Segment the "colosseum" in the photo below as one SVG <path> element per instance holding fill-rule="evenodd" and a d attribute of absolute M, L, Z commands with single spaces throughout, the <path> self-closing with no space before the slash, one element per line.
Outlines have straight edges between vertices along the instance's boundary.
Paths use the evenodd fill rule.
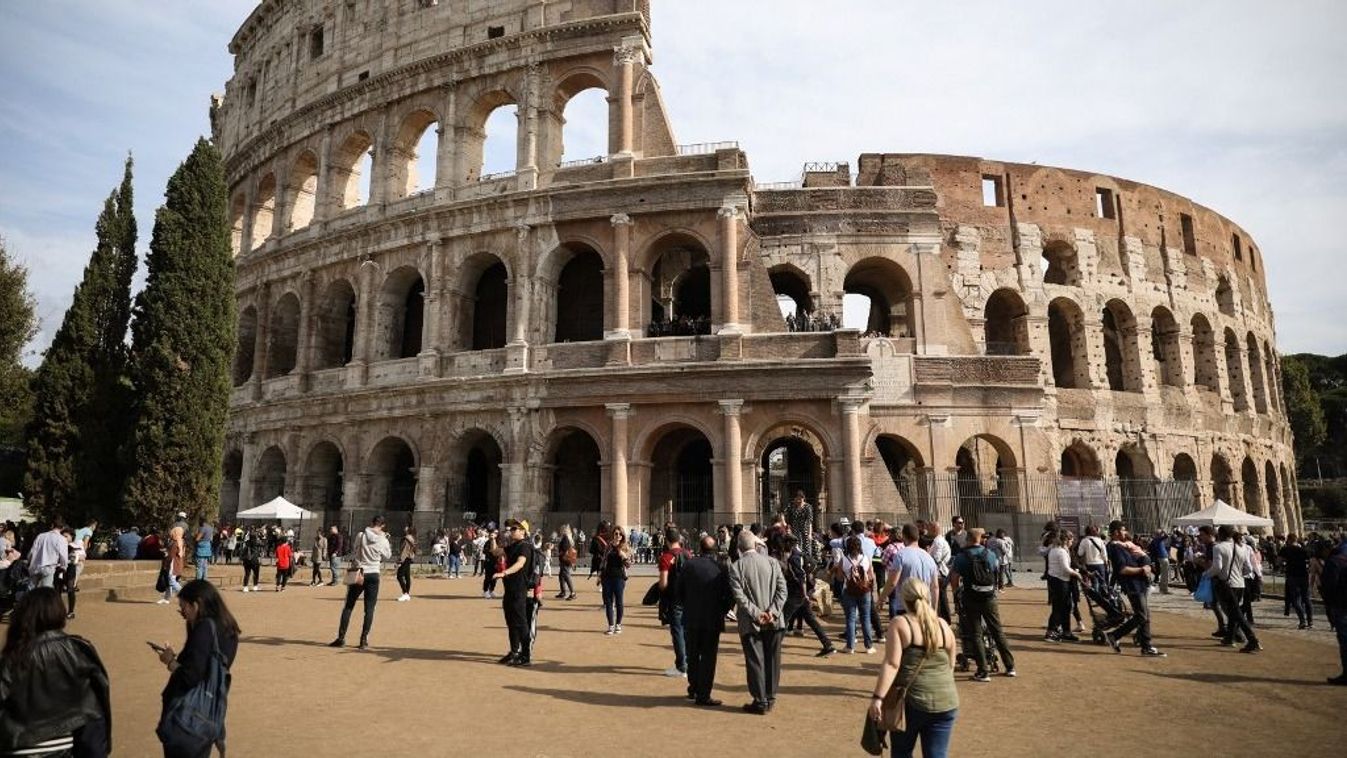
<path fill-rule="evenodd" d="M 599 518 L 646 526 L 672 519 L 691 528 L 761 519 L 801 489 L 827 522 L 841 516 L 951 519 L 1035 535 L 1048 514 L 1108 512 L 1148 529 L 1215 497 L 1274 519 L 1280 532 L 1300 523 L 1263 252 L 1245 230 L 1214 211 L 1160 188 L 1084 171 L 957 156 L 896 153 L 863 154 L 855 164 L 805 164 L 799 182 L 758 184 L 738 143 L 678 144 L 652 71 L 649 0 L 263 0 L 229 42 L 236 71 L 211 109 L 214 138 L 226 155 L 240 320 L 221 502 L 223 517 L 281 494 L 344 524 L 378 511 L 424 528 L 508 516 L 591 527 Z M 607 151 L 593 158 L 566 154 L 568 102 L 591 89 L 607 104 Z M 482 172 L 493 148 L 516 156 L 509 170 Z"/>

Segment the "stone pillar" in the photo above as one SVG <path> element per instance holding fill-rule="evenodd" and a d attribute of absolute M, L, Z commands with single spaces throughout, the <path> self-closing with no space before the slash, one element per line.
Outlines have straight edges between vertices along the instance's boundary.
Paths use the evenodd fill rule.
<path fill-rule="evenodd" d="M 308 392 L 312 360 L 314 327 L 312 323 L 314 310 L 313 303 L 314 298 L 312 270 L 306 270 L 300 276 L 300 299 L 299 332 L 297 336 L 297 351 L 295 372 L 298 376 L 299 392 Z"/>
<path fill-rule="evenodd" d="M 631 338 L 629 323 L 630 315 L 630 284 L 629 280 L 630 256 L 630 247 L 632 220 L 627 214 L 620 213 L 611 216 L 610 221 L 613 228 L 613 258 L 611 279 L 612 285 L 612 308 L 609 321 L 610 327 L 604 338 L 618 340 Z"/>
<path fill-rule="evenodd" d="M 530 190 L 536 188 L 538 174 L 539 86 L 541 75 L 541 67 L 535 63 L 530 63 L 527 68 L 525 79 L 525 99 L 518 111 L 520 142 L 517 161 L 517 186 L 519 190 Z"/>
<path fill-rule="evenodd" d="M 242 463 L 240 470 L 239 485 L 238 512 L 261 504 L 254 502 L 253 481 L 255 466 L 255 459 L 257 455 L 256 444 L 250 439 L 245 438 L 241 446 Z"/>
<path fill-rule="evenodd" d="M 865 399 L 856 397 L 839 397 L 838 402 L 842 416 L 843 436 L 844 479 L 846 491 L 846 502 L 852 514 L 860 514 L 863 504 L 862 483 L 861 438 L 859 418 Z"/>
<path fill-rule="evenodd" d="M 331 126 L 324 129 L 319 151 L 317 174 L 314 203 L 314 224 L 324 221 L 332 216 L 332 210 L 335 205 L 330 175 L 331 165 Z"/>
<path fill-rule="evenodd" d="M 254 342 L 253 372 L 250 379 L 251 387 L 251 395 L 254 400 L 260 399 L 262 395 L 262 381 L 267 368 L 266 363 L 269 355 L 270 331 L 270 287 L 267 283 L 258 286 L 256 294 L 257 312 L 256 338 Z"/>
<path fill-rule="evenodd" d="M 641 51 L 639 47 L 629 46 L 624 39 L 623 45 L 614 49 L 614 64 L 619 70 L 618 104 L 619 126 L 616 155 L 630 158 L 634 153 L 634 115 L 633 94 L 634 90 L 635 64 Z"/>
<path fill-rule="evenodd" d="M 741 334 L 742 330 L 739 319 L 738 297 L 739 293 L 738 258 L 738 208 L 733 206 L 724 206 L 718 212 L 718 239 L 721 279 L 720 293 L 722 298 L 721 317 L 722 321 L 718 333 L 725 334 Z"/>
<path fill-rule="evenodd" d="M 938 272 L 943 268 L 940 257 L 940 242 L 929 242 L 913 243 L 912 248 L 916 262 L 916 280 L 913 284 L 911 322 L 917 355 L 948 355 L 948 326 L 945 321 L 943 300 L 945 288 L 937 285 Z"/>
<path fill-rule="evenodd" d="M 609 452 L 610 496 L 612 520 L 614 524 L 628 526 L 628 471 L 627 467 L 628 421 L 632 413 L 630 404 L 622 403 L 612 403 L 604 405 L 612 421 L 611 447 Z"/>
<path fill-rule="evenodd" d="M 349 387 L 364 386 L 367 374 L 367 366 L 370 360 L 372 342 L 377 314 L 376 291 L 376 284 L 380 266 L 367 257 L 362 262 L 359 269 L 359 290 L 357 297 L 356 333 L 353 338 L 353 358 L 347 365 L 345 385 Z"/>
<path fill-rule="evenodd" d="M 425 336 L 418 358 L 421 377 L 437 377 L 440 372 L 440 354 L 442 343 L 443 275 L 442 270 L 443 242 L 437 241 L 429 244 L 427 253 L 429 258 L 428 275 L 429 281 L 425 282 L 423 316 L 423 331 Z"/>
<path fill-rule="evenodd" d="M 445 107 L 442 121 L 436 125 L 437 140 L 435 190 L 455 185 L 454 175 L 456 155 L 455 132 L 453 126 L 456 116 L 456 82 L 451 81 L 441 85 L 445 95 Z"/>
<path fill-rule="evenodd" d="M 523 223 L 516 225 L 517 249 L 509 291 L 513 304 L 513 319 L 510 323 L 510 342 L 506 346 L 507 352 L 505 373 L 526 373 L 528 369 L 528 329 L 530 318 L 530 307 L 531 293 L 530 278 L 526 272 L 530 271 L 532 266 L 532 257 L 529 243 L 531 228 Z"/>
<path fill-rule="evenodd" d="M 742 399 L 718 400 L 719 410 L 724 417 L 723 464 L 723 478 L 725 495 L 724 510 L 734 514 L 735 521 L 739 522 L 743 513 L 743 491 L 742 478 L 743 458 L 740 419 L 744 402 Z"/>
<path fill-rule="evenodd" d="M 391 141 L 388 135 L 388 114 L 386 109 L 380 112 L 371 150 L 371 176 L 368 201 L 367 205 L 374 207 L 382 206 L 388 199 L 390 185 L 391 167 L 389 159 L 392 151 L 388 149 Z"/>
<path fill-rule="evenodd" d="M 949 527 L 953 512 L 952 505 L 957 499 L 957 492 L 950 484 L 954 478 L 947 475 L 947 469 L 939 465 L 940 460 L 953 460 L 954 456 L 948 438 L 953 419 L 947 414 L 928 414 L 925 419 L 928 430 L 930 449 L 928 460 L 930 465 L 927 469 L 935 479 L 932 489 L 931 517 L 945 527 Z"/>

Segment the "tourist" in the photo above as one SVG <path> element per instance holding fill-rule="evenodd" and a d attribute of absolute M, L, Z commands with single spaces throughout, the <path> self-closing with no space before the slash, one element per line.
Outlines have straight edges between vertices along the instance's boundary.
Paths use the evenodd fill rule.
<path fill-rule="evenodd" d="M 834 567 L 835 576 L 842 586 L 840 595 L 845 615 L 845 647 L 842 652 L 849 654 L 855 653 L 856 628 L 859 619 L 867 654 L 874 654 L 870 625 L 868 622 L 872 600 L 872 594 L 875 583 L 872 562 L 863 553 L 862 543 L 858 536 L 853 535 L 846 538 L 841 559 Z"/>
<path fill-rule="evenodd" d="M 1335 631 L 1339 651 L 1341 671 L 1338 675 L 1327 680 L 1330 685 L 1347 686 L 1347 539 L 1343 539 L 1331 550 L 1326 542 L 1320 549 L 1328 554 L 1322 562 L 1322 573 L 1319 578 L 1319 590 L 1332 627 Z"/>
<path fill-rule="evenodd" d="M 784 575 L 787 583 L 787 599 L 782 614 L 788 626 L 796 619 L 808 625 L 816 636 L 821 646 L 820 652 L 816 653 L 815 657 L 829 657 L 837 651 L 814 613 L 810 601 L 808 587 L 808 573 L 805 568 L 804 555 L 798 546 L 799 542 L 794 534 L 787 533 L 774 536 L 774 541 L 769 541 L 769 549 L 774 557 L 781 561 Z"/>
<path fill-rule="evenodd" d="M 161 575 L 166 578 L 166 585 L 163 591 L 163 596 L 156 602 L 162 605 L 170 603 L 172 599 L 182 588 L 180 578 L 184 569 L 183 543 L 179 539 L 175 539 L 173 535 L 176 529 L 172 529 L 170 533 L 166 551 L 161 563 Z"/>
<path fill-rule="evenodd" d="M 238 547 L 239 537 L 239 527 L 226 528 L 223 537 L 223 553 L 226 565 L 231 564 L 235 553 Z"/>
<path fill-rule="evenodd" d="M 1086 536 L 1080 539 L 1074 552 L 1092 583 L 1096 583 L 1100 586 L 1107 584 L 1107 573 L 1106 564 L 1108 560 L 1106 543 L 1100 535 L 1100 528 L 1094 524 L 1089 524 L 1085 530 Z"/>
<path fill-rule="evenodd" d="M 589 544 L 589 553 L 591 560 L 590 572 L 588 578 L 592 578 L 598 573 L 603 560 L 607 554 L 609 547 L 609 541 L 614 530 L 610 522 L 605 520 L 600 522 Z M 619 533 L 623 530 L 619 527 L 615 530 Z"/>
<path fill-rule="evenodd" d="M 1082 580 L 1082 575 L 1071 566 L 1070 548 L 1072 543 L 1070 533 L 1063 529 L 1046 536 L 1047 558 L 1047 585 L 1051 611 L 1044 640 L 1049 642 L 1076 641 L 1080 638 L 1071 633 L 1071 582 Z"/>
<path fill-rule="evenodd" d="M 294 571 L 295 556 L 292 541 L 288 538 L 282 538 L 278 543 L 275 550 L 275 565 L 276 573 L 275 580 L 277 593 L 285 590 L 289 578 Z"/>
<path fill-rule="evenodd" d="M 687 695 L 697 706 L 716 707 L 722 705 L 722 701 L 712 698 L 720 636 L 725 627 L 725 615 L 734 605 L 728 575 L 718 558 L 719 550 L 718 542 L 713 536 L 702 536 L 698 558 L 685 562 L 675 592 L 677 601 L 683 609 L 683 618 L 687 658 Z"/>
<path fill-rule="evenodd" d="M 1286 616 L 1293 609 L 1296 613 L 1299 629 L 1313 628 L 1313 604 L 1309 591 L 1309 553 L 1300 543 L 1297 534 L 1292 533 L 1286 536 L 1285 543 L 1278 554 L 1285 573 L 1285 590 Z"/>
<path fill-rule="evenodd" d="M 939 591 L 939 569 L 931 555 L 918 547 L 918 532 L 915 524 L 904 524 L 899 533 L 896 549 L 889 553 L 889 558 L 884 567 L 886 579 L 880 593 L 880 599 L 887 599 L 890 617 L 903 614 L 906 610 L 899 590 L 907 578 L 915 577 L 931 585 L 931 597 Z"/>
<path fill-rule="evenodd" d="M 60 518 L 52 518 L 48 530 L 38 535 L 33 541 L 27 557 L 30 576 L 34 587 L 43 587 L 54 588 L 57 570 L 64 571 L 68 565 L 69 543 L 66 537 L 62 532 L 64 525 Z"/>
<path fill-rule="evenodd" d="M 368 649 L 368 638 L 372 627 L 378 595 L 380 570 L 382 561 L 391 558 L 391 548 L 384 530 L 385 519 L 381 516 L 375 516 L 368 527 L 356 537 L 351 555 L 355 564 L 347 581 L 347 593 L 341 616 L 337 638 L 328 646 L 339 647 L 345 646 L 345 638 L 351 615 L 357 599 L 364 595 L 364 614 L 359 649 Z"/>
<path fill-rule="evenodd" d="M 1245 590 L 1242 594 L 1241 603 L 1241 610 L 1245 618 L 1251 626 L 1255 625 L 1252 604 L 1262 599 L 1263 573 L 1263 556 L 1251 535 L 1244 535 L 1245 546 L 1249 548 L 1248 562 L 1245 568 Z"/>
<path fill-rule="evenodd" d="M 965 656 L 971 651 L 975 669 L 971 681 L 983 683 L 989 682 L 987 654 L 983 633 L 984 626 L 999 654 L 1004 675 L 1008 677 L 1016 676 L 1014 657 L 1009 648 L 999 615 L 996 587 L 999 570 L 999 558 L 982 544 L 984 530 L 975 528 L 968 531 L 964 548 L 952 559 L 950 581 L 960 612 L 960 622 Z"/>
<path fill-rule="evenodd" d="M 327 586 L 335 586 L 341 580 L 342 572 L 341 562 L 346 553 L 346 541 L 338 526 L 334 524 L 330 526 L 327 539 L 327 552 L 329 559 L 330 580 Z"/>
<path fill-rule="evenodd" d="M 496 573 L 504 570 L 504 552 L 499 543 L 499 537 L 496 531 L 491 530 L 484 540 L 482 549 L 483 553 L 479 563 L 483 568 L 483 597 L 487 599 L 494 599 L 497 585 Z"/>
<path fill-rule="evenodd" d="M 1170 570 L 1170 537 L 1161 529 L 1157 529 L 1154 534 L 1147 548 L 1148 553 L 1154 568 L 1154 581 L 1158 582 L 1160 594 L 1169 594 Z"/>
<path fill-rule="evenodd" d="M 207 680 L 217 653 L 223 656 L 225 669 L 231 669 L 236 657 L 241 630 L 215 587 L 205 580 L 193 580 L 184 586 L 179 596 L 179 611 L 186 623 L 187 638 L 180 653 L 175 654 L 171 646 L 155 647 L 159 659 L 172 672 L 162 695 L 163 712 L 167 716 L 176 701 Z M 182 744 L 190 735 L 166 733 L 166 720 L 161 717 L 160 739 L 164 742 L 165 758 L 192 758 L 210 755 L 212 743 L 190 747 Z M 213 744 L 225 756 L 224 727 L 222 723 L 217 726 L 221 738 Z M 225 676 L 224 686 L 229 686 L 229 677 Z"/>
<path fill-rule="evenodd" d="M 953 527 L 946 535 L 946 540 L 950 547 L 952 556 L 958 554 L 968 543 L 969 531 L 965 529 L 965 522 L 962 516 L 955 515 L 952 521 Z"/>
<path fill-rule="evenodd" d="M 74 619 L 77 598 L 79 577 L 83 570 L 86 558 L 86 542 L 78 538 L 77 533 L 68 529 L 63 530 L 63 534 L 68 540 L 68 561 L 66 569 L 62 573 L 61 583 L 66 594 L 67 613 L 66 617 L 69 621 Z"/>
<path fill-rule="evenodd" d="M 939 572 L 938 587 L 939 594 L 935 601 L 939 616 L 948 623 L 951 619 L 948 592 L 948 581 L 950 563 L 952 556 L 952 550 L 941 530 L 938 522 L 930 521 L 925 524 L 927 534 L 932 541 L 929 551 L 937 566 Z"/>
<path fill-rule="evenodd" d="M 457 579 L 461 578 L 461 569 L 464 539 L 460 532 L 454 530 L 450 533 L 446 548 L 447 550 L 447 572 L 450 579 Z"/>
<path fill-rule="evenodd" d="M 396 573 L 396 577 L 402 594 L 396 599 L 400 602 L 410 601 L 411 597 L 412 578 L 411 573 L 412 566 L 418 553 L 416 530 L 413 526 L 409 525 L 405 527 L 401 544 Z"/>
<path fill-rule="evenodd" d="M 1223 525 L 1217 530 L 1217 542 L 1212 549 L 1211 566 L 1206 570 L 1205 575 L 1211 578 L 1214 595 L 1225 616 L 1225 634 L 1220 643 L 1224 647 L 1233 647 L 1236 633 L 1242 635 L 1247 642 L 1239 652 L 1254 653 L 1263 650 L 1258 639 L 1241 608 L 1245 586 L 1245 575 L 1251 549 L 1236 540 L 1234 527 Z"/>
<path fill-rule="evenodd" d="M 953 674 L 955 644 L 954 635 L 948 624 L 936 614 L 929 596 L 929 584 L 912 577 L 900 587 L 901 595 L 908 613 L 891 621 L 884 659 L 878 675 L 869 708 L 869 718 L 880 722 L 885 696 L 895 687 L 906 688 L 903 731 L 891 733 L 892 757 L 910 758 L 919 739 L 923 758 L 945 758 L 948 754 L 950 741 L 959 705 Z"/>
<path fill-rule="evenodd" d="M 138 527 L 132 525 L 129 529 L 122 532 L 118 535 L 116 541 L 118 558 L 125 560 L 135 560 L 141 539 Z"/>
<path fill-rule="evenodd" d="M 200 523 L 194 535 L 195 544 L 194 555 L 195 563 L 196 579 L 202 580 L 207 579 L 209 563 L 213 556 L 213 542 L 215 534 L 215 530 L 204 518 Z"/>
<path fill-rule="evenodd" d="M 519 521 L 511 519 L 505 522 L 507 545 L 505 549 L 505 568 L 495 574 L 495 578 L 504 580 L 502 606 L 509 637 L 510 651 L 498 661 L 516 667 L 527 667 L 531 665 L 532 640 L 528 615 L 529 593 L 534 588 L 537 556 L 525 525 Z"/>
<path fill-rule="evenodd" d="M 633 555 L 624 530 L 619 526 L 612 526 L 610 541 L 603 540 L 596 534 L 596 541 L 606 545 L 603 554 L 599 559 L 598 571 L 604 608 L 608 626 L 605 634 L 610 636 L 622 633 L 622 624 L 624 612 L 624 593 L 629 569 L 633 562 Z"/>
<path fill-rule="evenodd" d="M 1120 640 L 1135 630 L 1142 657 L 1162 657 L 1166 656 L 1152 645 L 1148 596 L 1153 571 L 1147 551 L 1132 543 L 1128 531 L 1121 521 L 1114 520 L 1109 526 L 1110 541 L 1106 549 L 1106 556 L 1109 561 L 1113 580 L 1128 599 L 1133 614 L 1123 624 L 1110 631 L 1103 632 L 1104 640 L 1117 652 L 1121 652 Z"/>
<path fill-rule="evenodd" d="M 730 589 L 736 604 L 736 617 L 746 665 L 748 689 L 753 700 L 742 707 L 745 712 L 760 715 L 768 713 L 775 705 L 780 676 L 782 639 L 784 635 L 783 611 L 788 594 L 785 578 L 779 561 L 771 559 L 756 550 L 757 538 L 745 530 L 738 538 L 740 559 L 729 568 Z M 859 539 L 856 547 L 859 554 Z"/>
<path fill-rule="evenodd" d="M 437 530 L 433 538 L 431 549 L 431 559 L 432 565 L 440 568 L 444 577 L 448 577 L 448 537 L 445 530 L 442 528 Z"/>
<path fill-rule="evenodd" d="M 660 620 L 668 625 L 674 654 L 674 665 L 663 673 L 669 677 L 687 677 L 685 631 L 683 621 L 683 609 L 677 598 L 677 586 L 683 566 L 689 556 L 682 545 L 682 536 L 675 527 L 668 527 L 665 532 L 662 549 L 658 562 L 659 610 Z"/>
<path fill-rule="evenodd" d="M 810 571 L 817 561 L 814 551 L 815 539 L 814 517 L 815 507 L 807 501 L 804 490 L 796 489 L 790 502 L 782 512 L 786 522 L 799 541 L 804 557 L 804 563 Z"/>
<path fill-rule="evenodd" d="M 311 554 L 312 571 L 310 585 L 311 587 L 323 584 L 322 569 L 323 564 L 328 558 L 328 542 L 321 529 L 317 529 Z"/>
<path fill-rule="evenodd" d="M 243 569 L 243 584 L 241 592 L 250 592 L 249 580 L 251 577 L 251 592 L 260 592 L 260 568 L 263 547 L 258 535 L 254 529 L 241 538 L 242 544 L 238 551 L 238 555 Z"/>
<path fill-rule="evenodd" d="M 94 647 L 85 639 L 65 633 L 66 610 L 56 589 L 41 586 L 23 595 L 10 617 L 0 663 L 0 753 L 7 756 L 107 756 L 111 745 L 111 713 L 108 675 Z"/>
<path fill-rule="evenodd" d="M 556 599 L 574 600 L 576 596 L 572 574 L 577 558 L 576 543 L 569 523 L 561 525 L 558 550 L 559 558 L 559 589 Z"/>

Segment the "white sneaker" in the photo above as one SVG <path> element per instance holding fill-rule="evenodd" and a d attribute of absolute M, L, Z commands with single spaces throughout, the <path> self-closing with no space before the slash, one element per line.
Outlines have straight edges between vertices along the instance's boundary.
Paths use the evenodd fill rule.
<path fill-rule="evenodd" d="M 255 584 L 252 589 L 253 592 L 261 592 L 260 585 Z"/>
<path fill-rule="evenodd" d="M 685 677 L 686 674 L 675 667 L 670 667 L 663 672 L 665 676 L 670 678 L 677 677 Z"/>
<path fill-rule="evenodd" d="M 874 654 L 877 650 L 873 647 L 869 647 L 865 649 L 865 654 L 870 655 L 870 654 Z"/>
<path fill-rule="evenodd" d="M 397 598 L 397 602 L 405 602 L 409 600 L 410 596 L 404 593 Z"/>
<path fill-rule="evenodd" d="M 169 600 L 162 598 L 161 598 L 155 602 L 160 605 L 169 604 L 170 602 Z"/>
<path fill-rule="evenodd" d="M 615 627 L 615 633 L 617 634 L 621 634 L 623 630 L 621 624 L 617 624 Z"/>
<path fill-rule="evenodd" d="M 249 592 L 249 588 L 245 586 L 240 591 L 245 593 Z"/>
<path fill-rule="evenodd" d="M 616 626 L 609 626 L 605 632 L 605 636 L 613 636 L 616 632 Z"/>

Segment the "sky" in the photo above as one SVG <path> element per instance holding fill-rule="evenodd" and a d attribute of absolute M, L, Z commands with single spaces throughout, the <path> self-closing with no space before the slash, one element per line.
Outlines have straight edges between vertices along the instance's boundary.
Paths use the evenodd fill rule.
<path fill-rule="evenodd" d="M 738 140 L 758 181 L 796 180 L 805 161 L 856 161 L 861 152 L 932 152 L 1055 165 L 1119 176 L 1176 191 L 1233 219 L 1251 234 L 1266 263 L 1280 352 L 1347 353 L 1347 305 L 1334 261 L 1342 253 L 1337 223 L 1347 211 L 1347 44 L 1347 4 L 1332 1 L 1136 0 L 1126 3 L 875 0 L 653 0 L 654 68 L 679 143 Z M 105 4 L 67 0 L 3 0 L 0 7 L 0 230 L 10 253 L 28 266 L 42 324 L 25 360 L 34 365 L 56 329 L 94 245 L 94 222 L 129 150 L 134 155 L 140 246 L 145 251 L 166 180 L 200 135 L 208 133 L 207 104 L 233 71 L 226 43 L 256 3 L 245 0 L 119 0 Z M 601 99 L 592 96 L 568 107 L 567 159 L 602 154 Z M 488 152 L 486 172 L 510 167 L 501 155 Z M 508 124 L 501 113 L 488 129 Z"/>

